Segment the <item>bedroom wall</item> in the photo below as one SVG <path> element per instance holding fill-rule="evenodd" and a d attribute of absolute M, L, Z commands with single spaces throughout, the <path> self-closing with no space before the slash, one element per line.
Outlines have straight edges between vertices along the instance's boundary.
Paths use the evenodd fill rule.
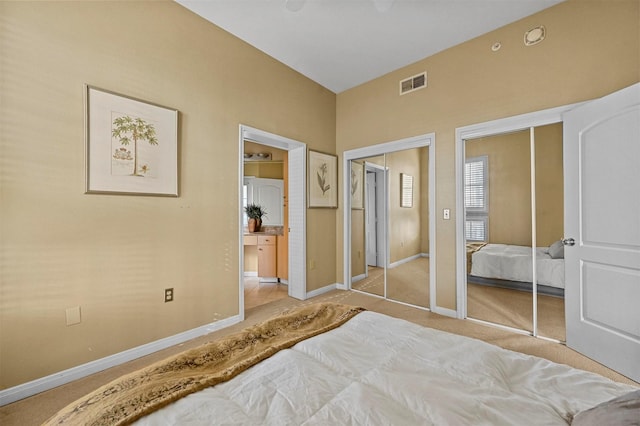
<path fill-rule="evenodd" d="M 488 199 L 489 203 L 488 212 L 488 242 L 494 243 L 530 246 L 532 241 L 531 232 L 531 181 L 530 138 L 528 130 L 518 132 L 475 139 L 465 142 L 465 152 L 467 158 L 486 156 L 488 172 Z"/>
<path fill-rule="evenodd" d="M 437 284 L 436 294 L 438 306 L 456 310 L 455 272 L 456 237 L 455 232 L 455 128 L 463 126 L 597 98 L 637 82 L 640 77 L 640 3 L 636 0 L 621 0 L 613 2 L 601 0 L 569 0 L 548 9 L 339 94 L 337 98 L 337 153 L 347 150 L 432 132 L 436 133 L 436 236 L 437 258 L 436 270 Z M 403 96 L 398 96 L 398 81 L 426 70 L 428 74 L 428 87 Z M 546 25 L 547 38 L 536 46 L 525 47 L 522 42 L 524 32 L 539 25 Z M 342 225 L 339 221 L 337 232 L 337 276 L 342 276 Z M 443 208 L 451 208 L 451 220 L 442 219 Z M 498 40 L 503 48 L 493 53 L 491 47 Z"/>
<path fill-rule="evenodd" d="M 406 150 L 385 154 L 386 166 L 389 171 L 389 228 L 388 232 L 389 238 L 389 263 L 400 261 L 421 253 L 421 201 L 420 197 L 421 191 L 421 164 L 420 157 L 421 149 L 415 148 Z M 401 172 L 413 176 L 413 207 L 401 207 L 400 203 L 401 193 Z"/>
<path fill-rule="evenodd" d="M 475 139 L 466 142 L 465 151 L 467 158 L 482 156 L 487 156 L 488 160 L 489 238 L 487 242 L 528 246 L 532 245 L 531 196 L 531 169 L 530 134 L 528 130 L 518 132 Z M 563 237 L 563 170 L 562 123 L 557 123 L 535 128 L 536 202 L 536 238 L 538 246 L 547 246 Z"/>
<path fill-rule="evenodd" d="M 171 1 L 154 2 L 0 2 L 1 102 L 0 115 L 2 122 L 0 192 L 0 385 L 3 389 L 238 314 L 239 231 L 238 226 L 238 127 L 241 123 L 307 143 L 311 149 L 335 153 L 335 95 Z M 179 198 L 84 194 L 84 122 L 83 87 L 85 83 L 180 110 L 180 194 Z M 308 255 L 318 266 L 308 274 L 308 291 L 335 283 L 335 259 L 325 254 L 334 251 L 336 218 L 333 209 L 308 210 Z M 65 309 L 81 307 L 81 324 L 65 325 Z M 164 288 L 174 287 L 175 301 L 163 303 Z"/>
<path fill-rule="evenodd" d="M 538 246 L 548 246 L 564 237 L 564 188 L 563 181 L 564 177 L 563 166 L 563 127 L 562 122 L 550 125 L 537 127 L 535 131 L 536 147 L 536 208 L 536 238 Z"/>
<path fill-rule="evenodd" d="M 430 250 L 429 233 L 429 147 L 424 147 L 420 149 L 420 195 L 420 213 L 421 221 L 420 252 L 428 254 Z"/>

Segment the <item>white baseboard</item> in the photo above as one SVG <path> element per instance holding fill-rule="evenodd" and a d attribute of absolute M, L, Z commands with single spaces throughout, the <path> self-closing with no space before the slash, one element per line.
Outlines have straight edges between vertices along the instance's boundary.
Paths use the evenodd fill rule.
<path fill-rule="evenodd" d="M 244 274 L 242 274 L 246 277 L 257 277 L 257 271 L 244 271 Z"/>
<path fill-rule="evenodd" d="M 422 254 L 417 254 L 412 256 L 411 256 L 397 261 L 389 264 L 389 269 L 394 268 L 408 262 L 412 261 L 421 257 L 423 257 Z"/>
<path fill-rule="evenodd" d="M 318 296 L 333 290 L 337 288 L 337 284 L 331 284 L 329 285 L 306 293 L 306 297 L 307 299 Z"/>
<path fill-rule="evenodd" d="M 210 333 L 227 327 L 240 322 L 240 316 L 237 315 L 171 336 L 87 363 L 19 385 L 0 391 L 0 407 L 48 390 L 138 358 Z"/>
<path fill-rule="evenodd" d="M 336 289 L 341 290 L 349 290 L 348 286 L 344 284 L 340 283 L 337 283 L 336 285 Z"/>
<path fill-rule="evenodd" d="M 434 313 L 454 318 L 457 318 L 457 311 L 450 309 L 436 306 L 432 311 Z"/>
<path fill-rule="evenodd" d="M 428 257 L 426 258 L 430 257 L 429 253 L 421 253 L 420 256 L 423 257 Z"/>
<path fill-rule="evenodd" d="M 357 282 L 367 277 L 368 276 L 364 273 L 353 277 L 352 279 L 352 283 Z"/>

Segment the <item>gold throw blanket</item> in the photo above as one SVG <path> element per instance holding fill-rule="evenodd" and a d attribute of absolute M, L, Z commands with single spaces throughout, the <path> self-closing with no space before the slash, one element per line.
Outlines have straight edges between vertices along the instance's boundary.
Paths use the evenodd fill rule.
<path fill-rule="evenodd" d="M 320 303 L 300 307 L 221 339 L 181 353 L 119 378 L 67 406 L 47 421 L 44 425 L 70 424 L 77 425 L 121 425 L 128 424 L 187 395 L 228 380 L 279 351 L 290 347 L 301 341 L 340 326 L 365 309 L 351 306 L 329 303 Z"/>

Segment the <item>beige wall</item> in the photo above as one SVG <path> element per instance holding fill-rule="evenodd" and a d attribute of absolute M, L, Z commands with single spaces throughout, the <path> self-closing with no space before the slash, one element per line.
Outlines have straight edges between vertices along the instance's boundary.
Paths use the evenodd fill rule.
<path fill-rule="evenodd" d="M 335 95 L 195 15 L 172 1 L 152 2 L 0 2 L 1 88 L 0 116 L 2 120 L 0 222 L 0 295 L 0 388 L 5 388 L 238 314 L 239 229 L 238 224 L 238 130 L 241 123 L 307 143 L 310 148 L 325 152 L 335 152 Z M 83 87 L 85 83 L 180 110 L 180 198 L 84 194 Z M 308 211 L 308 254 L 315 257 L 317 269 L 308 273 L 308 291 L 335 283 L 336 266 L 334 257 L 336 216 L 334 210 Z M 65 326 L 65 308 L 81 306 L 82 324 Z M 175 302 L 163 303 L 164 288 L 175 288 Z"/>
<path fill-rule="evenodd" d="M 421 172 L 420 177 L 420 205 L 421 213 L 420 211 L 421 223 L 421 243 L 420 253 L 430 253 L 429 228 L 429 147 L 424 147 L 420 149 L 420 168 Z"/>
<path fill-rule="evenodd" d="M 531 197 L 531 162 L 530 133 L 528 129 L 518 132 L 474 139 L 466 142 L 465 151 L 467 158 L 483 156 L 487 156 L 489 181 L 488 186 L 489 212 L 488 216 L 489 236 L 488 242 L 495 243 L 531 246 L 532 242 Z M 537 246 L 547 246 L 563 237 L 563 183 L 562 122 L 534 128 L 535 143 L 536 213 Z"/>
<path fill-rule="evenodd" d="M 391 264 L 421 253 L 421 213 L 421 164 L 420 157 L 421 149 L 415 148 L 385 154 L 386 163 L 389 179 L 389 216 L 388 220 L 389 226 L 389 258 Z M 401 193 L 401 173 L 407 174 L 413 177 L 413 207 L 401 207 L 400 201 Z"/>
<path fill-rule="evenodd" d="M 529 129 L 518 132 L 473 139 L 466 142 L 465 151 L 467 158 L 483 156 L 487 156 L 489 179 L 489 242 L 494 243 L 530 246 L 532 241 L 531 230 L 531 150 Z M 536 189 L 536 241 L 538 246 L 548 246 L 562 237 L 564 216 L 564 201 L 562 161 L 562 122 L 534 128 L 535 143 Z"/>
<path fill-rule="evenodd" d="M 437 281 L 436 293 L 438 306 L 455 310 L 456 237 L 455 232 L 455 128 L 600 97 L 637 82 L 640 78 L 639 1 L 617 1 L 569 0 L 553 7 L 362 85 L 339 94 L 337 98 L 337 151 L 339 155 L 347 150 L 432 132 L 436 133 L 436 235 L 437 257 L 436 271 Z M 428 88 L 403 96 L 398 96 L 398 81 L 426 70 L 428 74 Z M 525 47 L 522 42 L 524 31 L 541 24 L 546 26 L 548 37 L 538 45 Z M 337 254 L 338 276 L 342 276 L 342 230 L 339 222 Z M 443 208 L 452 208 L 452 220 L 442 220 Z M 502 42 L 502 49 L 493 53 L 490 47 L 497 41 Z"/>
<path fill-rule="evenodd" d="M 536 238 L 538 246 L 548 246 L 564 237 L 564 186 L 563 181 L 564 177 L 563 168 L 563 128 L 562 123 L 554 124 L 535 128 L 536 184 Z"/>
<path fill-rule="evenodd" d="M 531 246 L 532 239 L 531 234 L 532 225 L 531 216 L 531 178 L 530 141 L 529 130 L 475 139 L 466 142 L 465 151 L 467 158 L 487 156 L 488 180 L 488 227 L 489 237 L 488 242 L 495 243 Z"/>

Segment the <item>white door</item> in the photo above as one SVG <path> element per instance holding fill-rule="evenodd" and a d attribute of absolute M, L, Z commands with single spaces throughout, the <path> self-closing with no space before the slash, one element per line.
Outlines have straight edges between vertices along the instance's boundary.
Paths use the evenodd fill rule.
<path fill-rule="evenodd" d="M 568 346 L 636 381 L 640 381 L 640 83 L 591 102 L 566 113 L 564 117 L 565 217 L 565 240 L 566 286 L 565 291 L 567 338 Z"/>
<path fill-rule="evenodd" d="M 283 180 L 279 179 L 255 178 L 251 179 L 246 179 L 249 183 L 249 195 L 248 199 L 249 203 L 253 203 L 258 204 L 264 208 L 266 214 L 263 218 L 262 225 L 283 226 L 283 201 L 284 187 Z"/>
<path fill-rule="evenodd" d="M 306 232 L 306 201 L 305 197 L 306 189 L 306 145 L 291 147 L 288 153 L 289 174 L 288 187 L 288 202 L 289 210 L 288 214 L 289 266 L 288 292 L 289 296 L 302 300 L 307 299 L 306 284 L 306 242 L 305 238 Z"/>
<path fill-rule="evenodd" d="M 376 172 L 366 171 L 366 245 L 366 257 L 367 265 L 376 266 L 378 265 L 377 256 L 377 226 L 376 203 Z"/>

